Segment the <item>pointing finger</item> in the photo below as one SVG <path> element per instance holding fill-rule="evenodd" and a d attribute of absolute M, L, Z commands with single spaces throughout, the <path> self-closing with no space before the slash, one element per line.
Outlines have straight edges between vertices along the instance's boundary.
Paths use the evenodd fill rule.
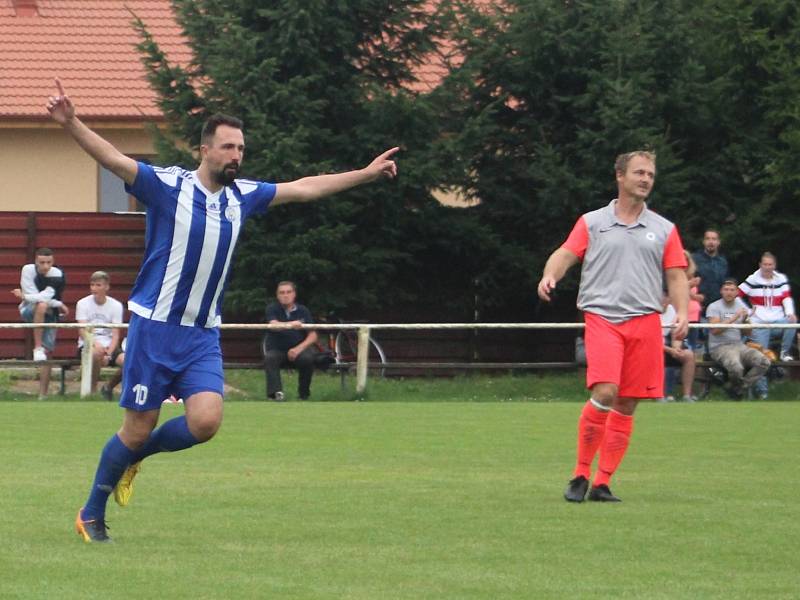
<path fill-rule="evenodd" d="M 60 96 L 66 96 L 59 78 L 55 78 L 55 82 Z"/>
<path fill-rule="evenodd" d="M 381 154 L 378 158 L 383 159 L 387 159 L 399 151 L 400 147 L 394 147 L 390 149 Z"/>

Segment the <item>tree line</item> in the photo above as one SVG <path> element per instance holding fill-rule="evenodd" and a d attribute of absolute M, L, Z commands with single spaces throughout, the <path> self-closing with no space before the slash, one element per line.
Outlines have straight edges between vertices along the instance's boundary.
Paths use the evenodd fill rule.
<path fill-rule="evenodd" d="M 734 274 L 742 277 L 755 269 L 760 252 L 771 249 L 779 258 L 779 269 L 797 278 L 800 266 L 791 249 L 798 227 L 796 158 L 800 153 L 800 32 L 797 3 L 789 0 L 608 0 L 506 0 L 490 7 L 467 0 L 275 0 L 172 0 L 176 15 L 195 57 L 191 65 L 172 65 L 141 21 L 135 21 L 142 38 L 139 48 L 168 125 L 157 140 L 160 161 L 194 167 L 195 162 L 186 143 L 196 144 L 204 117 L 220 110 L 244 119 L 247 147 L 243 170 L 248 177 L 276 181 L 364 166 L 381 149 L 400 144 L 400 177 L 394 183 L 369 186 L 309 205 L 280 207 L 249 223 L 241 241 L 226 301 L 227 310 L 257 316 L 279 280 L 293 279 L 316 314 L 334 310 L 349 317 L 382 313 L 434 319 L 526 319 L 538 314 L 535 287 L 548 254 L 562 242 L 579 214 L 607 203 L 615 194 L 613 162 L 618 153 L 644 147 L 656 151 L 658 175 L 650 206 L 677 223 L 687 249 L 697 249 L 705 227 L 719 228 Z M 422 67 L 435 59 L 449 65 L 440 85 L 424 92 L 414 85 Z M 480 203 L 470 208 L 449 208 L 435 201 L 433 190 L 457 190 Z M 569 304 L 577 279 L 572 275 L 559 302 Z"/>

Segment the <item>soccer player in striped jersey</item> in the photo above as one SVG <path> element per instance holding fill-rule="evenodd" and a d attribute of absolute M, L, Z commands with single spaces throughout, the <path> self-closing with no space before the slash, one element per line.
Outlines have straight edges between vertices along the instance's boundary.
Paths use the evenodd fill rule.
<path fill-rule="evenodd" d="M 133 480 L 143 459 L 155 453 L 183 450 L 212 438 L 220 427 L 223 411 L 223 371 L 218 329 L 223 292 L 235 245 L 245 220 L 253 214 L 264 213 L 269 205 L 312 201 L 383 177 L 394 178 L 398 170 L 392 158 L 398 147 L 387 150 L 362 169 L 342 173 L 307 177 L 292 182 L 275 184 L 237 178 L 245 150 L 242 121 L 225 115 L 213 115 L 205 124 L 200 139 L 200 164 L 195 172 L 177 168 L 155 168 L 129 158 L 82 123 L 76 115 L 74 106 L 57 79 L 58 95 L 49 97 L 46 107 L 51 117 L 96 161 L 125 181 L 126 189 L 146 206 L 146 244 L 142 265 L 129 300 L 130 319 L 120 405 L 125 409 L 122 427 L 104 446 L 88 500 L 76 517 L 76 531 L 87 542 L 108 541 L 104 507 L 111 492 L 122 507 L 129 502 Z M 162 400 L 172 394 L 185 399 L 185 414 L 156 427 Z"/>
<path fill-rule="evenodd" d="M 564 495 L 568 502 L 583 502 L 587 495 L 593 460 L 599 451 L 597 471 L 588 495 L 589 501 L 620 502 L 609 488 L 610 479 L 625 455 L 632 432 L 634 412 L 640 399 L 663 397 L 664 362 L 660 319 L 662 286 L 665 280 L 676 315 L 672 334 L 674 340 L 683 340 L 688 330 L 687 310 L 689 294 L 684 251 L 677 229 L 673 223 L 651 211 L 645 201 L 653 187 L 656 171 L 654 153 L 635 151 L 618 156 L 614 166 L 619 196 L 603 208 L 586 213 L 579 218 L 565 243 L 549 257 L 537 290 L 542 301 L 550 301 L 552 292 L 571 266 L 582 262 L 578 307 L 584 312 L 587 383 L 591 396 L 579 417 L 576 467 Z"/>

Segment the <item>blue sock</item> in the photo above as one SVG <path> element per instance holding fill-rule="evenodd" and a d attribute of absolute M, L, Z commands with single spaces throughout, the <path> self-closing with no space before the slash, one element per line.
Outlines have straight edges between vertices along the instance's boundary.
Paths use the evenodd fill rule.
<path fill-rule="evenodd" d="M 104 518 L 107 501 L 108 497 L 127 468 L 133 461 L 135 453 L 124 445 L 116 433 L 107 442 L 101 454 L 94 481 L 89 497 L 82 511 L 82 520 L 99 519 Z"/>
<path fill-rule="evenodd" d="M 162 452 L 173 452 L 189 448 L 199 443 L 190 431 L 185 416 L 179 416 L 168 421 L 152 432 L 149 438 L 143 447 L 135 453 L 135 457 L 133 462 L 137 462 L 151 455 Z"/>

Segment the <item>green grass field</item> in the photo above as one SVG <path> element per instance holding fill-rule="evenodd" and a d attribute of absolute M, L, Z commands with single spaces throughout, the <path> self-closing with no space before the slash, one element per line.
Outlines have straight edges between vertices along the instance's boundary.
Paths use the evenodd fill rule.
<path fill-rule="evenodd" d="M 797 598 L 798 483 L 796 402 L 644 404 L 639 409 L 632 446 L 611 488 L 625 500 L 621 505 L 567 504 L 560 496 L 573 464 L 577 402 L 457 402 L 435 395 L 447 382 L 405 382 L 407 396 L 427 402 L 379 402 L 377 385 L 367 402 L 262 403 L 230 401 L 221 433 L 208 444 L 173 455 L 160 454 L 146 461 L 129 508 L 108 505 L 113 545 L 85 545 L 73 531 L 74 514 L 84 501 L 101 446 L 120 421 L 121 409 L 105 402 L 0 402 L 2 477 L 0 481 L 0 598 L 346 598 L 350 599 L 435 598 Z M 488 384 L 472 385 L 472 395 L 511 384 Z M 163 418 L 180 414 L 181 406 L 164 406 Z"/>

